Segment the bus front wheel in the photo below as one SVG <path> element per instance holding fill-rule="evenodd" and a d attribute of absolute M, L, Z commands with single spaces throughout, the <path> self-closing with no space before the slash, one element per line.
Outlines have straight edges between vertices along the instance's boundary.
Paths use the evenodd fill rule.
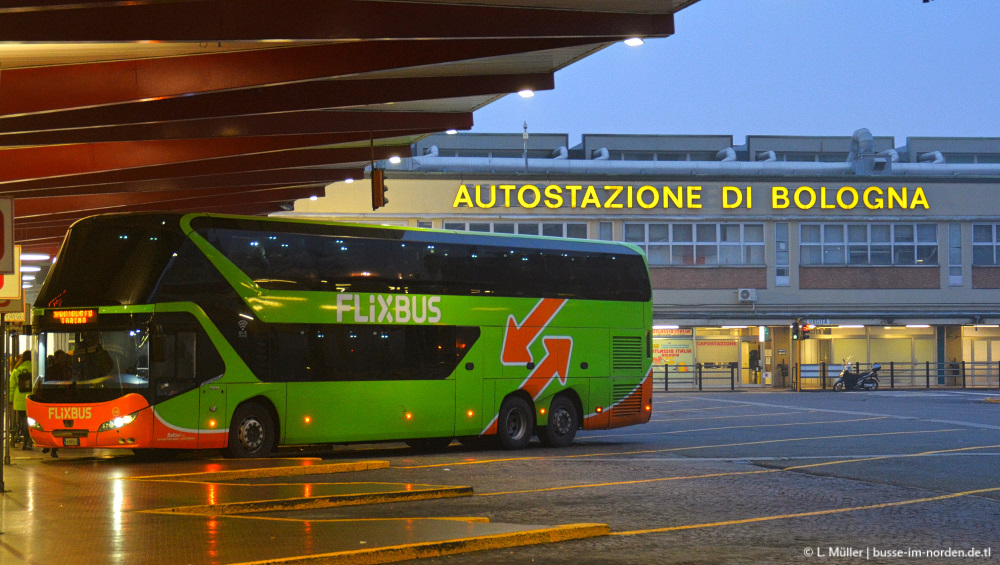
<path fill-rule="evenodd" d="M 239 406 L 233 415 L 226 452 L 230 457 L 239 458 L 262 457 L 267 456 L 271 451 L 275 441 L 274 423 L 268 409 L 255 402 L 251 402 Z"/>
<path fill-rule="evenodd" d="M 519 396 L 511 396 L 503 401 L 498 418 L 498 434 L 504 447 L 512 450 L 526 447 L 534 431 L 534 424 L 533 411 L 529 403 Z"/>
<path fill-rule="evenodd" d="M 565 447 L 571 444 L 575 437 L 579 424 L 579 415 L 573 402 L 565 396 L 557 396 L 552 402 L 549 409 L 548 424 L 539 428 L 539 439 L 544 445 L 552 447 Z"/>

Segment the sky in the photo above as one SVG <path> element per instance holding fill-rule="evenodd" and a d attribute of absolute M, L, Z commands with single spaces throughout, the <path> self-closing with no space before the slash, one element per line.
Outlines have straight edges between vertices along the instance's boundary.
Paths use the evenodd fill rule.
<path fill-rule="evenodd" d="M 907 136 L 1000 137 L 1000 0 L 777 0 L 702 0 L 675 15 L 675 35 L 632 48 L 618 43 L 555 73 L 555 90 L 541 91 L 528 100 L 512 94 L 475 112 L 473 133 L 521 133 L 525 121 L 531 133 L 568 133 L 571 146 L 579 143 L 581 134 L 733 134 L 735 144 L 744 144 L 746 135 L 800 135 L 847 136 L 865 126 L 876 136 L 895 136 L 897 146 L 904 145 Z"/>

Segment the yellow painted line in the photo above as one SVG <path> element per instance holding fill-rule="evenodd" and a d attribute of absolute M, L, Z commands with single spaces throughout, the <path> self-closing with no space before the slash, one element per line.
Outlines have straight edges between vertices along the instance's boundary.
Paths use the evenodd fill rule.
<path fill-rule="evenodd" d="M 459 554 L 479 551 L 500 549 L 588 538 L 608 535 L 610 531 L 606 524 L 571 524 L 561 526 L 516 532 L 429 542 L 417 543 L 312 555 L 306 555 L 249 562 L 233 565 L 286 565 L 323 563 L 325 565 L 365 565 L 387 563 Z"/>
<path fill-rule="evenodd" d="M 775 424 L 751 424 L 740 426 L 728 426 L 682 430 L 675 430 L 660 432 L 636 432 L 625 434 L 606 434 L 582 437 L 575 438 L 577 441 L 596 440 L 601 440 L 606 438 L 644 436 L 653 435 L 669 435 L 709 431 L 714 431 L 738 429 L 754 429 L 776 427 L 801 426 L 823 424 L 846 423 L 888 419 L 888 417 L 870 417 L 856 419 L 785 423 Z"/>
<path fill-rule="evenodd" d="M 284 476 L 296 476 L 372 470 L 388 468 L 390 464 L 386 461 L 361 461 L 340 463 L 290 466 L 267 467 L 206 472 L 130 477 L 134 480 L 193 480 L 199 482 L 219 481 Z"/>
<path fill-rule="evenodd" d="M 661 449 L 595 453 L 551 456 L 539 456 L 498 459 L 475 461 L 455 461 L 448 463 L 395 467 L 399 469 L 415 469 L 456 466 L 532 460 L 544 460 L 567 459 L 651 454 L 704 449 L 758 445 L 804 441 L 813 441 L 835 439 L 856 438 L 953 432 L 965 431 L 961 429 L 945 429 L 941 430 L 926 430 L 887 432 L 864 434 L 853 434 L 776 439 L 750 442 L 744 442 L 681 447 Z"/>
<path fill-rule="evenodd" d="M 776 473 L 784 471 L 783 469 L 762 469 L 751 471 L 744 471 L 713 473 L 709 474 L 669 477 L 614 482 L 571 485 L 515 491 L 476 493 L 477 497 L 554 492 L 566 490 L 583 489 L 643 484 L 670 481 L 700 479 L 748 475 Z"/>
<path fill-rule="evenodd" d="M 818 412 L 814 410 L 797 411 L 774 413 L 750 414 L 745 414 L 722 416 L 679 418 L 656 419 L 649 422 L 653 423 L 671 423 L 702 420 L 726 419 L 739 418 L 766 417 L 775 416 L 798 415 Z"/>
<path fill-rule="evenodd" d="M 1000 398 L 996 398 L 988 397 L 984 399 L 985 404 L 986 403 L 997 404 L 1000 404 Z"/>
<path fill-rule="evenodd" d="M 985 449 L 1000 448 L 1000 445 L 987 445 L 941 450 L 936 450 L 910 454 L 892 455 L 850 459 L 817 463 L 807 464 L 787 467 L 783 470 L 798 470 L 840 464 L 847 463 L 864 462 L 889 459 L 905 458 L 922 457 L 948 453 L 953 453 Z"/>
<path fill-rule="evenodd" d="M 738 476 L 765 474 L 799 470 L 816 467 L 890 459 L 918 457 L 957 452 L 996 448 L 1000 448 L 1000 444 L 999 445 L 977 446 L 944 450 L 929 451 L 909 454 L 847 459 L 771 469 L 762 469 L 750 471 L 736 471 L 674 477 L 662 477 L 658 478 L 626 481 L 563 486 L 515 491 L 484 493 L 476 493 L 476 496 L 492 496 L 549 492 L 565 490 L 631 485 L 679 480 L 686 480 Z"/>
<path fill-rule="evenodd" d="M 708 523 L 694 524 L 618 532 L 614 532 L 609 535 L 625 536 L 658 533 L 745 524 L 786 519 L 821 516 L 843 513 L 886 508 L 933 502 L 992 492 L 1000 491 L 1000 487 L 993 487 L 929 497 L 893 502 L 851 507 L 787 514 L 742 519 Z"/>
<path fill-rule="evenodd" d="M 140 511 L 147 513 L 179 515 L 223 515 L 262 512 L 299 510 L 396 502 L 471 496 L 473 492 L 472 487 L 444 487 L 414 491 L 393 491 L 377 493 L 362 493 L 265 500 L 246 501 L 205 505 L 196 505 Z"/>
<path fill-rule="evenodd" d="M 276 521 L 322 523 L 386 522 L 427 520 L 434 521 L 454 521 L 472 523 L 490 523 L 490 517 L 468 516 L 463 516 L 443 517 L 439 516 L 429 517 L 402 517 L 380 518 L 339 518 L 335 519 L 295 518 L 271 517 L 248 515 L 228 515 L 222 517 L 232 519 Z"/>

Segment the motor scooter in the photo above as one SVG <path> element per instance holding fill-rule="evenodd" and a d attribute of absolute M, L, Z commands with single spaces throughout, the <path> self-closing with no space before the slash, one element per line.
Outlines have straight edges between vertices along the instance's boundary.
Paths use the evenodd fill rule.
<path fill-rule="evenodd" d="M 846 362 L 840 376 L 833 386 L 833 391 L 858 390 L 873 391 L 879 389 L 878 371 L 882 368 L 879 363 L 873 364 L 870 371 L 863 373 L 851 373 L 849 362 Z"/>

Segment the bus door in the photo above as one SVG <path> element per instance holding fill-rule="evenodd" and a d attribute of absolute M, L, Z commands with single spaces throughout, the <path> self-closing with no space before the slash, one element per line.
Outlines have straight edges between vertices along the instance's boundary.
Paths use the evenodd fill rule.
<path fill-rule="evenodd" d="M 152 443 L 149 447 L 188 449 L 200 447 L 198 431 L 201 427 L 200 394 L 197 389 L 195 354 L 196 333 L 192 332 L 167 333 L 156 332 L 151 337 L 152 349 L 150 360 L 150 371 L 155 390 L 154 410 L 156 415 Z"/>

